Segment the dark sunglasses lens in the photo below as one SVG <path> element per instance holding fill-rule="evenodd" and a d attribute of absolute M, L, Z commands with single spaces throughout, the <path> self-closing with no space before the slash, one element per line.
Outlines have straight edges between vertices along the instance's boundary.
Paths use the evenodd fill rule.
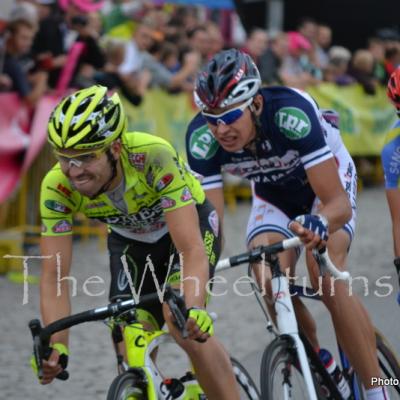
<path fill-rule="evenodd" d="M 208 115 L 203 115 L 209 124 L 216 126 L 220 123 L 224 124 L 229 125 L 233 123 L 241 117 L 243 113 L 243 111 L 239 109 L 236 109 L 229 112 L 224 115 L 217 117 L 210 116 Z"/>

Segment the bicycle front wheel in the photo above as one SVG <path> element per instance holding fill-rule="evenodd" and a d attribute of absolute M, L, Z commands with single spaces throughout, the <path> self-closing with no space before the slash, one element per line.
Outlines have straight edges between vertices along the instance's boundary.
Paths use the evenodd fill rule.
<path fill-rule="evenodd" d="M 260 394 L 258 389 L 254 381 L 243 365 L 239 361 L 232 357 L 230 358 L 236 380 L 239 386 L 240 394 L 240 400 L 260 400 Z"/>
<path fill-rule="evenodd" d="M 377 352 L 379 365 L 381 370 L 381 377 L 385 379 L 384 383 L 389 394 L 391 400 L 395 399 L 400 400 L 400 387 L 399 383 L 400 375 L 400 364 L 394 352 L 385 338 L 379 331 L 376 331 Z"/>
<path fill-rule="evenodd" d="M 107 396 L 107 400 L 147 400 L 147 393 L 145 384 L 138 375 L 130 371 L 126 371 L 115 378 L 112 383 L 109 389 Z"/>
<path fill-rule="evenodd" d="M 260 376 L 261 396 L 262 400 L 277 400 L 282 399 L 286 400 L 293 399 L 302 399 L 307 400 L 308 398 L 306 383 L 300 370 L 297 354 L 292 341 L 290 337 L 279 336 L 269 344 L 265 350 L 262 358 Z"/>

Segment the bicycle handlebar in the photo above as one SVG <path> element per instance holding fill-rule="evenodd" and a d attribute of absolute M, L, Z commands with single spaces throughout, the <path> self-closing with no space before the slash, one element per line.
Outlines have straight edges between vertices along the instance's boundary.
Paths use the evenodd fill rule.
<path fill-rule="evenodd" d="M 263 255 L 273 255 L 288 249 L 301 246 L 302 243 L 299 237 L 294 237 L 266 246 L 260 246 L 247 252 L 234 256 L 220 260 L 217 264 L 215 271 L 219 271 L 245 263 L 249 263 L 261 260 Z M 331 273 L 331 275 L 340 280 L 350 280 L 350 274 L 346 271 L 340 271 L 332 262 L 329 256 L 326 248 L 314 252 L 314 256 L 321 269 L 324 269 Z"/>
<path fill-rule="evenodd" d="M 48 359 L 51 353 L 50 342 L 50 337 L 55 333 L 85 322 L 97 321 L 112 317 L 116 317 L 127 311 L 153 303 L 158 300 L 158 293 L 152 293 L 142 296 L 138 303 L 133 299 L 124 301 L 111 303 L 106 306 L 89 310 L 62 318 L 51 323 L 45 327 L 41 327 L 41 323 L 38 319 L 34 319 L 29 322 L 29 328 L 31 332 L 33 340 L 33 352 L 38 370 L 38 378 L 43 379 L 43 368 L 42 359 Z M 183 337 L 186 338 L 187 334 L 185 327 L 187 312 L 184 301 L 169 285 L 166 286 L 164 295 L 165 301 L 169 306 L 174 317 L 178 328 L 181 332 Z M 57 379 L 64 380 L 68 379 L 69 373 L 64 369 L 57 377 Z"/>

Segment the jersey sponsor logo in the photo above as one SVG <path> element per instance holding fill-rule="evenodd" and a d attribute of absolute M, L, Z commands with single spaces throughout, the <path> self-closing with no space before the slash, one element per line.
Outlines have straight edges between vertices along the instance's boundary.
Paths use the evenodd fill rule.
<path fill-rule="evenodd" d="M 57 190 L 59 191 L 68 197 L 70 197 L 72 193 L 72 191 L 60 183 L 57 186 Z"/>
<path fill-rule="evenodd" d="M 215 237 L 211 232 L 207 230 L 205 233 L 203 240 L 208 260 L 211 265 L 214 266 L 216 261 L 216 255 L 213 248 L 214 247 L 214 243 Z"/>
<path fill-rule="evenodd" d="M 52 227 L 52 231 L 55 233 L 61 233 L 70 232 L 72 229 L 72 227 L 70 223 L 66 220 L 62 220 L 58 222 Z"/>
<path fill-rule="evenodd" d="M 124 228 L 128 228 L 133 231 L 136 232 L 145 228 L 146 231 L 150 231 L 160 229 L 165 225 L 165 221 L 163 219 L 163 209 L 160 202 L 157 202 L 154 206 L 150 207 L 144 207 L 137 212 L 133 214 L 129 215 L 123 215 L 125 214 L 118 215 L 99 217 L 97 218 L 108 224 L 118 226 Z"/>
<path fill-rule="evenodd" d="M 184 202 L 188 201 L 192 199 L 192 195 L 188 187 L 185 187 L 182 192 L 181 197 L 180 195 L 180 200 Z"/>
<path fill-rule="evenodd" d="M 157 192 L 159 192 L 166 188 L 173 180 L 174 179 L 174 175 L 172 174 L 166 174 L 157 182 L 156 187 Z"/>
<path fill-rule="evenodd" d="M 209 214 L 208 219 L 208 220 L 210 227 L 211 227 L 215 237 L 218 237 L 219 227 L 219 221 L 217 212 L 214 210 Z"/>
<path fill-rule="evenodd" d="M 148 170 L 147 174 L 146 172 L 146 182 L 148 185 L 148 186 L 152 187 L 152 186 L 154 182 L 154 173 L 152 168 L 151 167 Z"/>
<path fill-rule="evenodd" d="M 218 143 L 214 137 L 211 133 L 206 125 L 194 131 L 191 136 L 189 146 L 190 152 L 194 158 L 199 159 L 209 159 L 214 156 L 218 148 Z"/>
<path fill-rule="evenodd" d="M 304 111 L 298 108 L 294 107 L 283 107 L 277 111 L 274 117 L 275 124 L 279 127 L 280 131 L 288 138 L 294 140 L 300 139 L 306 137 L 310 133 L 311 129 L 311 124 L 310 120 Z"/>
<path fill-rule="evenodd" d="M 62 213 L 67 214 L 71 212 L 71 209 L 60 202 L 53 200 L 45 200 L 45 207 L 53 211 L 59 212 Z"/>
<path fill-rule="evenodd" d="M 128 153 L 128 158 L 129 162 L 133 167 L 139 171 L 143 171 L 144 170 L 146 155 L 145 153 Z"/>
<path fill-rule="evenodd" d="M 277 182 L 290 176 L 295 170 L 301 166 L 301 162 L 298 151 L 293 150 L 289 150 L 282 157 L 275 156 L 268 158 L 261 158 L 257 160 L 251 159 L 246 159 L 246 161 L 230 163 L 224 164 L 224 170 L 234 175 L 245 177 L 256 182 L 271 183 Z M 300 173 L 304 175 L 304 170 Z"/>
<path fill-rule="evenodd" d="M 103 201 L 99 202 L 88 203 L 85 207 L 85 209 L 91 209 L 100 208 L 108 205 L 107 204 L 107 203 Z"/>
<path fill-rule="evenodd" d="M 162 197 L 161 198 L 161 205 L 163 209 L 171 208 L 175 206 L 176 205 L 176 201 L 174 199 L 164 196 Z"/>

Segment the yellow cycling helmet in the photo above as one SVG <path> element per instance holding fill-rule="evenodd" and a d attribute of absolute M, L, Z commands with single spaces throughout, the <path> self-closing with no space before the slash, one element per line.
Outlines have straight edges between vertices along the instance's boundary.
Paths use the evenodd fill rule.
<path fill-rule="evenodd" d="M 48 140 L 55 147 L 59 149 L 65 149 L 70 148 L 79 150 L 83 149 L 98 148 L 107 146 L 121 135 L 126 129 L 127 124 L 125 114 L 119 97 L 117 93 L 113 94 L 111 97 L 107 95 L 107 87 L 96 85 L 78 91 L 64 98 L 56 107 L 51 114 L 48 125 Z"/>

